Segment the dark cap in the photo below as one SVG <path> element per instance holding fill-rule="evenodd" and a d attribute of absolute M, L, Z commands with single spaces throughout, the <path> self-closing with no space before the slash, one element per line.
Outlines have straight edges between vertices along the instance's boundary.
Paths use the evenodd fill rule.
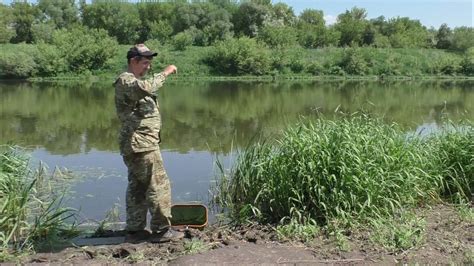
<path fill-rule="evenodd" d="M 157 56 L 157 53 L 152 51 L 147 47 L 143 44 L 138 44 L 129 49 L 129 50 L 127 53 L 127 59 L 130 59 L 137 56 L 150 57 L 151 57 Z"/>

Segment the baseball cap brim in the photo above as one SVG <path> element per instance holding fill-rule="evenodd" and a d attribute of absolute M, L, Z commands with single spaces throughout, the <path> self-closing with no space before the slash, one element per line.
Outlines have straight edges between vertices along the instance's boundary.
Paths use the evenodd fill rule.
<path fill-rule="evenodd" d="M 152 51 L 144 51 L 146 52 L 142 52 L 138 54 L 138 55 L 146 57 L 153 57 L 157 56 L 157 53 Z"/>

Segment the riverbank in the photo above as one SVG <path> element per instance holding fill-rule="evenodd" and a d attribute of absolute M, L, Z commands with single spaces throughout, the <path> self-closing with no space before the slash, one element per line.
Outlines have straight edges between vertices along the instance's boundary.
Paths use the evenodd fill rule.
<path fill-rule="evenodd" d="M 465 210 L 451 205 L 436 205 L 428 208 L 418 208 L 417 217 L 425 223 L 420 235 L 421 240 L 417 246 L 406 250 L 394 251 L 372 240 L 375 232 L 362 228 L 349 234 L 344 234 L 344 241 L 321 230 L 312 241 L 304 242 L 280 238 L 276 230 L 272 226 L 252 225 L 236 227 L 220 226 L 212 226 L 202 231 L 189 231 L 185 240 L 173 243 L 155 244 L 145 242 L 138 244 L 126 243 L 115 245 L 73 247 L 54 252 L 43 252 L 22 259 L 21 263 L 67 263 L 80 264 L 113 263 L 142 263 L 146 264 L 161 263 L 173 265 L 220 265 L 227 263 L 244 265 L 253 264 L 307 264 L 316 265 L 340 263 L 363 264 L 392 264 L 396 263 L 423 264 L 439 263 L 444 264 L 474 264 L 474 224 L 472 208 L 467 216 Z"/>

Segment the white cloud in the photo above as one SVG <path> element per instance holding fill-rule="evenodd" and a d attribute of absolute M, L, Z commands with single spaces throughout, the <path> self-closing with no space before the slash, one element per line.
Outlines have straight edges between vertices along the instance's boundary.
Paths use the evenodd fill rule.
<path fill-rule="evenodd" d="M 326 25 L 331 25 L 335 23 L 336 23 L 337 19 L 337 16 L 329 15 L 324 15 L 324 19 L 326 23 Z"/>

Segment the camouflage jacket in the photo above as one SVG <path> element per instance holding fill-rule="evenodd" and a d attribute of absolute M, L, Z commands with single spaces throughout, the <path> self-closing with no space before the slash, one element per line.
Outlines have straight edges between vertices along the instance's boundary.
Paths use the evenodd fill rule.
<path fill-rule="evenodd" d="M 116 80 L 114 84 L 115 88 L 115 104 L 118 117 L 122 124 L 119 136 L 120 151 L 122 155 L 133 153 L 156 150 L 160 141 L 161 119 L 158 102 L 156 98 L 157 89 L 161 87 L 166 77 L 163 73 L 154 74 L 152 78 L 145 80 L 141 80 L 136 78 L 133 73 L 123 72 Z"/>

